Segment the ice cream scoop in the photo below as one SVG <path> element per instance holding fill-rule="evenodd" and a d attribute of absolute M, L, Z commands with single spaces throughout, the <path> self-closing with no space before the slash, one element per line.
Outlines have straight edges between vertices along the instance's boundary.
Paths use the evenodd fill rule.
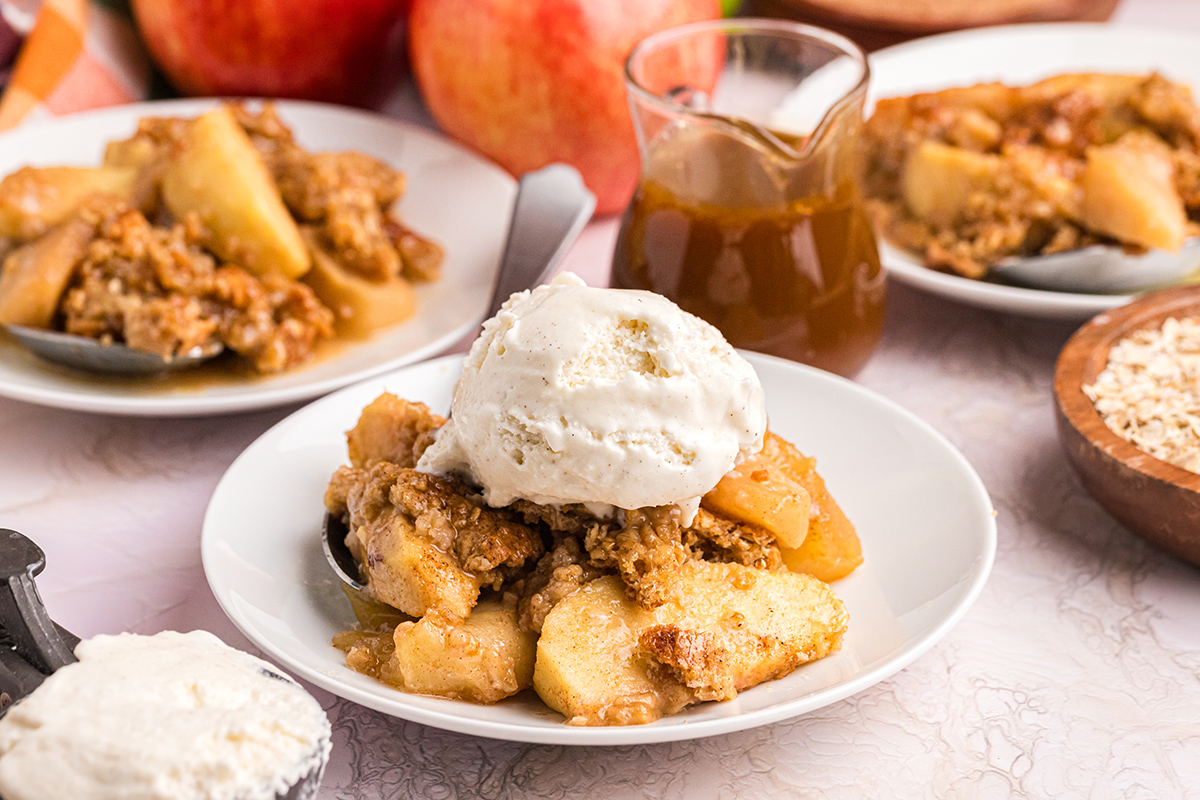
<path fill-rule="evenodd" d="M 520 498 L 541 504 L 583 503 L 602 516 L 619 509 L 677 504 L 689 523 L 702 496 L 745 456 L 761 449 L 766 423 L 763 391 L 754 370 L 724 339 L 715 328 L 652 292 L 590 288 L 574 275 L 565 274 L 546 286 L 513 295 L 485 326 L 470 351 L 454 393 L 450 419 L 417 465 L 421 471 L 459 474 L 481 487 L 487 503 L 500 507 Z"/>
<path fill-rule="evenodd" d="M 227 646 L 208 632 L 166 632 L 151 636 L 99 636 L 81 643 L 75 651 L 79 661 L 56 670 L 29 696 L 12 706 L 0 721 L 0 794 L 7 800 L 98 800 L 112 798 L 160 798 L 164 800 L 273 800 L 300 796 L 298 786 L 311 797 L 317 787 L 330 750 L 330 727 L 322 708 L 304 689 L 257 658 Z"/>
<path fill-rule="evenodd" d="M 330 726 L 320 706 L 301 686 L 259 659 L 229 647 L 209 633 L 102 636 L 83 642 L 50 620 L 34 581 L 47 562 L 38 545 L 16 530 L 0 529 L 0 714 L 0 795 L 7 800 L 136 800 L 313 800 L 330 753 Z"/>

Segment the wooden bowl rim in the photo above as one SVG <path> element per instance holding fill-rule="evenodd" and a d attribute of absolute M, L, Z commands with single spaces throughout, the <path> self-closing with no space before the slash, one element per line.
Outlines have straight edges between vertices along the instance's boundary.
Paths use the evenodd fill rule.
<path fill-rule="evenodd" d="M 1093 381 L 1107 363 L 1112 346 L 1136 331 L 1159 326 L 1169 317 L 1200 316 L 1200 286 L 1186 286 L 1160 290 L 1147 294 L 1129 304 L 1098 314 L 1074 332 L 1060 353 L 1055 368 L 1054 391 L 1058 408 L 1063 418 L 1101 454 L 1151 479 L 1200 494 L 1200 474 L 1162 460 L 1138 448 L 1109 429 L 1092 402 L 1082 390 L 1083 383 Z"/>
<path fill-rule="evenodd" d="M 1078 19 L 1108 19 L 1120 0 L 1094 0 L 1100 16 L 1081 17 L 1078 13 L 1065 13 L 1056 10 L 1052 2 L 1043 2 L 1040 7 L 1034 2 L 1016 4 L 1016 13 L 1011 9 L 995 9 L 977 2 L 964 2 L 955 6 L 952 12 L 941 18 L 915 16 L 911 14 L 887 16 L 857 8 L 848 8 L 839 0 L 775 0 L 779 4 L 835 24 L 850 25 L 866 29 L 918 35 L 933 35 L 967 28 L 1014 24 L 1062 21 L 1067 22 Z M 1069 7 L 1076 10 L 1082 3 L 1074 3 Z M 901 7 L 903 3 L 890 6 L 890 10 Z"/>

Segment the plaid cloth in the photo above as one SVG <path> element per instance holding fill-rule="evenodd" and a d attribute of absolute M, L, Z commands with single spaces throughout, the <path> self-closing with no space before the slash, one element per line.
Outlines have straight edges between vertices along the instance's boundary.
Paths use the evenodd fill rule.
<path fill-rule="evenodd" d="M 21 122 L 93 108 L 137 101 L 148 97 L 150 81 L 149 64 L 128 16 L 122 9 L 84 0 L 0 0 L 0 16 L 17 37 L 25 35 L 7 84 L 0 96 L 0 129 L 9 128 Z"/>

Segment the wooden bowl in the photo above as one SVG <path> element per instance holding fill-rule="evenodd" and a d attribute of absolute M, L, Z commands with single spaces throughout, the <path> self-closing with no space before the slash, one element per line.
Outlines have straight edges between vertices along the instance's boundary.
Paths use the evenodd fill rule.
<path fill-rule="evenodd" d="M 1110 431 L 1081 387 L 1092 383 L 1106 365 L 1111 347 L 1138 330 L 1159 328 L 1168 317 L 1200 316 L 1200 285 L 1155 291 L 1128 305 L 1098 315 L 1079 329 L 1065 345 L 1057 361 L 1055 376 L 1056 415 L 1059 438 L 1067 456 L 1089 493 L 1107 512 L 1146 540 L 1192 563 L 1200 566 L 1200 475 L 1151 456 Z"/>
<path fill-rule="evenodd" d="M 874 50 L 914 38 L 971 27 L 1019 23 L 1073 21 L 1104 21 L 1110 18 L 1119 0 L 951 0 L 746 0 L 745 11 L 752 14 L 789 18 L 829 28 L 849 37 L 868 50 Z"/>

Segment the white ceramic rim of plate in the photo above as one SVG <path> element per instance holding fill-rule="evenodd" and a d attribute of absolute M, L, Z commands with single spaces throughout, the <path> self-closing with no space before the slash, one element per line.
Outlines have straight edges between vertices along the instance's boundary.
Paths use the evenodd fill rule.
<path fill-rule="evenodd" d="M 927 268 L 892 244 L 880 240 L 879 249 L 887 273 L 903 284 L 943 297 L 966 302 L 977 307 L 1010 313 L 1058 319 L 1084 319 L 1093 315 L 1125 304 L 1135 299 L 1137 295 L 1098 295 L 1058 292 L 973 280 Z"/>
<path fill-rule="evenodd" d="M 229 395 L 180 394 L 110 395 L 48 386 L 8 383 L 0 375 L 0 396 L 53 408 L 130 416 L 205 416 L 251 411 L 311 399 L 350 384 L 434 356 L 463 338 L 482 321 L 487 305 L 486 295 L 473 314 L 426 344 L 353 372 L 293 385 Z M 251 103 L 265 102 L 262 98 L 205 97 L 150 101 L 106 107 L 30 122 L 0 134 L 0 147 L 14 137 L 26 137 L 67 124 L 77 125 L 95 121 L 121 120 L 168 114 L 195 115 L 225 102 L 244 100 Z M 420 140 L 467 159 L 510 187 L 510 203 L 516 192 L 516 180 L 502 168 L 461 145 L 433 131 L 386 115 L 334 104 L 297 100 L 272 100 L 286 118 L 289 111 L 325 114 L 373 125 L 383 124 L 395 131 L 398 136 Z M 501 254 L 498 249 L 492 273 L 493 280 Z M 271 377 L 287 378 L 296 373 L 286 372 Z M 329 358 L 333 363 L 344 354 L 340 353 Z M 346 148 L 361 147 L 351 141 Z M 414 321 L 422 314 L 420 304 Z M 64 163 L 74 164 L 67 155 Z M 351 343 L 350 350 L 362 345 Z"/>
<path fill-rule="evenodd" d="M 944 78 L 921 85 L 898 87 L 881 80 L 897 62 L 931 58 L 929 51 L 941 48 L 956 48 L 981 43 L 1015 41 L 1027 45 L 1041 39 L 1061 42 L 1063 37 L 1111 42 L 1113 54 L 1154 54 L 1154 43 L 1170 41 L 1175 47 L 1189 47 L 1200 53 L 1200 37 L 1193 33 L 1138 26 L 1115 26 L 1105 23 L 1067 22 L 1017 24 L 965 30 L 933 35 L 884 48 L 868 56 L 873 78 L 868 91 L 868 114 L 877 98 L 898 96 L 988 80 L 983 77 L 954 78 L 953 72 L 946 70 Z M 930 270 L 892 246 L 880 243 L 885 268 L 901 282 L 934 294 L 989 309 L 1050 318 L 1081 319 L 1127 303 L 1138 294 L 1087 294 L 1060 292 L 981 282 Z M 1129 65 L 1078 64 L 1074 69 L 1121 71 L 1136 68 Z M 1072 68 L 1064 66 L 1043 71 L 1043 77 Z M 1139 69 L 1155 69 L 1155 64 L 1144 64 Z M 1193 80 L 1194 88 L 1200 92 L 1200 80 Z"/>
<path fill-rule="evenodd" d="M 905 668 L 937 643 L 963 616 L 979 596 L 989 576 L 996 554 L 997 534 L 994 508 L 984 483 L 962 453 L 929 424 L 900 405 L 847 379 L 789 361 L 754 353 L 742 353 L 752 364 L 778 367 L 805 373 L 807 379 L 824 382 L 842 391 L 855 394 L 909 424 L 951 459 L 970 487 L 972 508 L 989 509 L 981 520 L 981 549 L 975 555 L 970 581 L 957 603 L 942 619 L 919 636 L 907 640 L 896 655 L 871 670 L 838 685 L 755 711 L 728 717 L 662 726 L 654 724 L 622 727 L 576 727 L 565 725 L 534 727 L 474 719 L 404 704 L 404 694 L 396 689 L 394 700 L 367 693 L 321 670 L 313 668 L 258 634 L 252 623 L 242 617 L 234 605 L 223 576 L 214 567 L 220 542 L 211 520 L 216 499 L 236 480 L 239 463 L 260 443 L 292 424 L 292 419 L 321 404 L 338 402 L 340 396 L 361 391 L 369 385 L 399 378 L 407 369 L 432 368 L 461 361 L 462 355 L 453 355 L 418 364 L 351 386 L 312 403 L 279 422 L 243 451 L 219 482 L 205 516 L 201 540 L 202 563 L 210 588 L 222 609 L 239 630 L 274 660 L 304 679 L 347 700 L 392 716 L 442 729 L 503 740 L 550 744 L 593 745 L 624 745 L 687 740 L 728 733 L 781 721 L 825 706 L 859 692 Z"/>

